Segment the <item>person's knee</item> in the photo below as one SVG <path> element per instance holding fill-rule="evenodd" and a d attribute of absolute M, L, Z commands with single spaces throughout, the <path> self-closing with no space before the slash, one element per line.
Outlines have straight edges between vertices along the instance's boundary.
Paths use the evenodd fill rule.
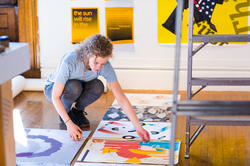
<path fill-rule="evenodd" d="M 94 88 L 93 89 L 93 93 L 97 96 L 99 96 L 103 94 L 104 92 L 104 86 L 101 80 L 97 79 L 95 79 L 94 81 L 93 79 L 93 84 Z"/>
<path fill-rule="evenodd" d="M 67 81 L 67 82 L 65 86 L 63 94 L 68 96 L 77 97 L 75 96 L 80 96 L 80 93 L 81 95 L 83 89 L 82 84 L 79 80 L 71 80 Z"/>
<path fill-rule="evenodd" d="M 104 87 L 103 83 L 99 80 L 95 79 L 96 80 L 92 80 L 86 83 L 85 85 L 83 94 L 77 99 L 76 108 L 80 110 L 82 110 L 87 106 L 94 102 L 95 101 L 102 95 L 104 91 Z"/>

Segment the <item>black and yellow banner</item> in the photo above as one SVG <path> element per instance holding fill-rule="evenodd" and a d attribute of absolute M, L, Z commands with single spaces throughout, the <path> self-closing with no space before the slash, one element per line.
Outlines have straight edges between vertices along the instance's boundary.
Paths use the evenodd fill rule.
<path fill-rule="evenodd" d="M 71 13 L 72 11 L 72 43 L 77 43 L 82 41 L 88 37 L 94 34 L 99 33 L 99 27 L 98 12 L 98 8 L 72 8 Z"/>
<path fill-rule="evenodd" d="M 194 16 L 194 20 L 198 22 L 194 24 L 194 28 L 193 30 L 194 34 L 206 35 L 219 34 L 248 34 L 248 31 L 250 31 L 250 27 L 248 24 L 248 17 L 250 13 L 248 10 L 249 5 L 249 0 L 239 0 L 235 1 L 223 0 L 194 0 L 196 12 Z M 158 0 L 158 43 L 175 43 L 175 35 L 172 31 L 173 31 L 174 27 L 170 27 L 170 25 L 175 18 L 170 16 L 175 12 L 176 5 L 176 0 Z M 188 37 L 188 0 L 184 0 L 184 6 L 186 2 L 186 8 L 184 8 L 183 16 L 182 29 L 182 43 L 187 43 Z M 202 19 L 202 15 L 204 16 Z"/>
<path fill-rule="evenodd" d="M 134 42 L 133 25 L 133 8 L 131 7 L 109 7 L 105 9 L 106 17 L 106 35 L 111 39 L 114 44 L 125 43 L 132 43 Z"/>

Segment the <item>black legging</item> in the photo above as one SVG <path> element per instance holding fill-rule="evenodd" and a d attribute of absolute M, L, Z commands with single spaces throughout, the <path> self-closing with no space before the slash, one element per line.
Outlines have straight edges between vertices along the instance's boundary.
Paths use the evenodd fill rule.
<path fill-rule="evenodd" d="M 67 112 L 69 112 L 71 107 L 74 102 L 76 102 L 75 107 L 79 110 L 84 110 L 85 107 L 89 105 L 95 101 L 103 94 L 104 90 L 104 86 L 102 82 L 98 79 L 95 79 L 88 82 L 81 81 L 79 80 L 74 79 L 66 82 L 63 92 L 61 96 L 61 100 Z M 48 85 L 46 85 L 44 89 L 44 93 L 48 101 L 52 103 L 52 91 L 54 84 L 53 82 L 52 84 Z"/>

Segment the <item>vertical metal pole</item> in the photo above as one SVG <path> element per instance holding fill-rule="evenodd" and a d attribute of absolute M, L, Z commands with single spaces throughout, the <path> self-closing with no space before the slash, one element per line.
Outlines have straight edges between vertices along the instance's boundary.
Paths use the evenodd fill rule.
<path fill-rule="evenodd" d="M 176 38 L 175 57 L 175 65 L 174 76 L 173 99 L 173 103 L 172 122 L 171 132 L 170 147 L 170 161 L 169 165 L 172 166 L 174 165 L 175 151 L 175 143 L 176 135 L 177 109 L 178 92 L 179 86 L 179 74 L 180 60 L 181 42 L 181 38 L 182 20 L 183 4 L 183 0 L 177 0 L 176 20 L 175 28 L 176 30 Z"/>
<path fill-rule="evenodd" d="M 190 156 L 190 125 L 191 117 L 190 116 L 186 116 L 186 131 L 185 136 L 186 134 L 185 139 L 185 152 L 184 156 L 185 158 L 189 158 Z"/>
<path fill-rule="evenodd" d="M 192 41 L 193 31 L 193 24 L 194 0 L 189 0 L 189 13 L 188 30 L 188 54 L 187 71 L 187 100 L 191 100 L 192 96 L 192 81 L 191 83 L 192 75 L 192 63 L 193 45 Z M 190 121 L 191 117 L 189 116 L 187 116 L 186 119 L 186 129 L 185 146 L 185 158 L 189 158 L 190 154 Z"/>
<path fill-rule="evenodd" d="M 188 55 L 187 78 L 187 98 L 188 100 L 191 99 L 192 95 L 192 85 L 191 81 L 192 77 L 192 59 L 193 45 L 192 41 L 193 31 L 193 17 L 194 13 L 193 15 L 194 7 L 194 2 L 193 0 L 189 0 L 189 13 L 188 30 Z"/>

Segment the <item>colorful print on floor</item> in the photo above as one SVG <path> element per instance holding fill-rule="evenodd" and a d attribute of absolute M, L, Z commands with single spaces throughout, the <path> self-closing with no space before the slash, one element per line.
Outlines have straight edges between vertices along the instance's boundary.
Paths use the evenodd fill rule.
<path fill-rule="evenodd" d="M 139 120 L 145 122 L 169 122 L 170 120 L 172 107 L 160 106 L 133 106 L 133 110 L 134 109 Z M 122 121 L 129 121 L 128 117 L 127 116 L 119 106 L 110 106 L 103 118 L 103 120 Z"/>
<path fill-rule="evenodd" d="M 136 163 L 141 164 L 139 163 L 150 164 L 169 164 L 169 152 L 170 142 L 146 142 L 144 143 L 139 141 L 117 140 L 92 139 L 90 139 L 78 158 L 77 161 L 93 162 L 112 163 Z M 175 142 L 175 164 L 177 164 L 179 155 L 180 146 L 180 142 Z"/>
<path fill-rule="evenodd" d="M 134 127 L 131 122 L 119 121 L 101 121 L 98 126 L 92 137 L 95 138 L 106 138 L 110 139 L 114 138 L 127 139 L 131 140 L 132 139 L 138 140 L 140 139 Z M 155 122 L 142 122 L 141 124 L 145 130 L 146 129 L 149 132 L 151 140 L 170 140 L 171 127 L 171 123 Z"/>
<path fill-rule="evenodd" d="M 147 164 L 148 165 L 140 164 L 132 164 L 134 165 L 128 164 L 116 164 L 102 163 L 91 163 L 87 162 L 89 163 L 79 162 L 77 162 L 73 165 L 76 166 L 166 166 L 164 165 L 157 165 L 159 164 L 155 165 L 153 165 L 149 164 L 151 165 Z"/>
<path fill-rule="evenodd" d="M 85 138 L 79 141 L 73 141 L 69 136 L 67 131 L 65 130 L 41 129 L 37 129 L 31 128 L 29 129 L 25 129 L 26 135 L 25 140 L 21 141 L 16 139 L 16 161 L 18 166 L 27 165 L 37 166 L 37 165 L 41 166 L 54 165 L 63 166 L 70 165 L 75 155 L 78 151 L 84 142 Z M 83 137 L 88 137 L 91 131 L 83 131 Z"/>

